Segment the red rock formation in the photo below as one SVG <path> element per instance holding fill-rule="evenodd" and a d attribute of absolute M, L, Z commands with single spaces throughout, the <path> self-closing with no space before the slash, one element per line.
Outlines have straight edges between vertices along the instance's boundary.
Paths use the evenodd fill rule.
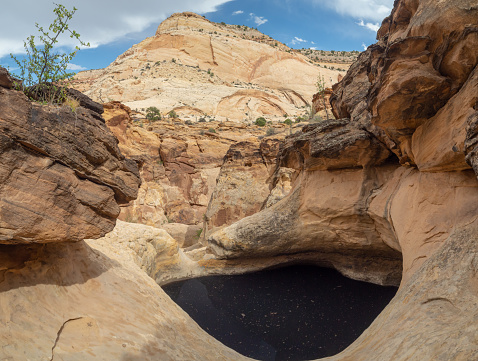
<path fill-rule="evenodd" d="M 11 81 L 4 72 L 0 77 L 0 83 L 7 87 L 0 87 L 0 196 L 0 243 L 13 243 L 75 241 L 87 238 L 97 238 L 112 230 L 120 210 L 119 205 L 128 202 L 136 197 L 140 181 L 136 163 L 125 158 L 119 151 L 116 138 L 109 132 L 100 115 L 81 106 L 74 110 L 66 106 L 47 106 L 31 103 L 23 93 L 11 89 Z"/>
<path fill-rule="evenodd" d="M 226 153 L 220 172 L 205 215 L 205 235 L 212 233 L 215 229 L 229 225 L 243 218 L 251 215 L 259 211 L 263 208 L 270 193 L 268 178 L 275 165 L 275 160 L 279 146 L 280 140 L 276 138 L 265 138 L 261 140 L 253 139 L 233 144 Z"/>
<path fill-rule="evenodd" d="M 349 118 L 371 130 L 396 153 L 402 164 L 412 164 L 423 170 L 457 170 L 467 168 L 464 156 L 465 127 L 468 117 L 474 112 L 473 107 L 477 100 L 476 77 L 472 73 L 478 62 L 478 31 L 475 1 L 469 0 L 437 3 L 431 0 L 404 0 L 396 2 L 393 12 L 383 23 L 378 33 L 379 41 L 362 54 L 341 82 L 334 86 L 334 95 L 330 98 L 336 118 Z M 452 116 L 453 125 L 449 124 L 450 115 L 459 109 L 460 116 Z"/>

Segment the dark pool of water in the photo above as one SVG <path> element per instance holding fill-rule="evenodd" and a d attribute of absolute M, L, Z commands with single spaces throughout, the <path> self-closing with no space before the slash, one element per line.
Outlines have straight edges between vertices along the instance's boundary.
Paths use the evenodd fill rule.
<path fill-rule="evenodd" d="M 170 284 L 163 287 L 167 294 L 206 331 L 215 338 L 241 354 L 260 360 L 307 360 L 334 355 L 346 348 L 365 330 L 395 295 L 397 289 L 393 287 L 383 287 L 346 278 L 336 271 L 312 266 L 292 266 L 288 267 L 237 276 L 209 276 Z"/>

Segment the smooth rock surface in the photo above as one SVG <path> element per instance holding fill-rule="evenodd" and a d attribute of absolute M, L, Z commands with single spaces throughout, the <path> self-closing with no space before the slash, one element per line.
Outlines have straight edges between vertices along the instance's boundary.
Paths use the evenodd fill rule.
<path fill-rule="evenodd" d="M 230 147 L 225 156 L 205 215 L 205 233 L 206 237 L 217 229 L 231 224 L 262 209 L 270 193 L 268 181 L 270 173 L 273 169 L 280 142 L 279 138 L 275 137 L 260 140 L 254 139 L 235 143 Z"/>
<path fill-rule="evenodd" d="M 372 324 L 354 343 L 341 353 L 333 357 L 322 359 L 329 361 L 373 361 L 392 360 L 397 361 L 442 360 L 466 361 L 478 359 L 478 311 L 477 307 L 478 291 L 478 280 L 477 276 L 478 256 L 477 227 L 476 222 L 462 229 L 457 228 L 450 236 L 439 250 L 435 253 L 417 270 L 408 283 L 401 287 L 396 296 Z"/>
<path fill-rule="evenodd" d="M 248 359 L 227 348 L 200 329 L 162 290 L 135 262 L 141 253 L 144 257 L 147 253 L 142 252 L 142 244 L 134 244 L 138 253 L 133 252 L 127 243 L 82 242 L 39 245 L 0 245 L 0 318 L 2 325 L 0 333 L 0 358 L 7 360 L 53 360 L 76 361 L 92 359 L 109 361 L 160 360 L 245 360 Z"/>

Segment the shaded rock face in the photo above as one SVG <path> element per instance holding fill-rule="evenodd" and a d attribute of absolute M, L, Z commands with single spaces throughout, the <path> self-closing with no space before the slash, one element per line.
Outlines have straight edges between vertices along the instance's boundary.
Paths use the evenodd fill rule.
<path fill-rule="evenodd" d="M 270 173 L 273 169 L 280 142 L 278 138 L 263 138 L 265 139 L 239 142 L 231 146 L 226 154 L 205 216 L 205 236 L 209 234 L 219 227 L 223 227 L 231 224 L 262 209 L 270 193 L 268 180 Z"/>
<path fill-rule="evenodd" d="M 214 228 L 231 224 L 243 217 L 259 211 L 263 206 L 271 191 L 268 181 L 270 173 L 274 168 L 280 141 L 285 137 L 286 125 L 277 125 L 276 135 L 264 137 L 266 132 L 265 128 L 230 122 L 212 123 L 201 122 L 193 125 L 187 125 L 179 122 L 171 124 L 165 121 L 146 123 L 142 127 L 132 121 L 130 108 L 118 102 L 104 104 L 106 123 L 119 140 L 119 147 L 123 153 L 139 162 L 141 166 L 142 185 L 136 200 L 123 208 L 119 219 L 131 222 L 136 222 L 166 229 L 171 232 L 184 248 L 196 243 Z M 287 194 L 291 185 L 277 188 L 268 203 L 272 204 Z M 211 127 L 216 133 L 210 132 Z"/>
<path fill-rule="evenodd" d="M 476 49 L 478 42 L 477 11 L 475 1 L 465 0 L 442 3 L 437 7 L 434 1 L 398 0 L 391 15 L 383 23 L 378 33 L 378 42 L 367 49 L 340 83 L 334 86 L 331 101 L 335 117 L 349 119 L 371 129 L 378 127 L 376 135 L 394 151 L 401 163 L 415 165 L 423 171 L 458 170 L 469 168 L 465 161 L 463 144 L 466 137 L 466 121 L 477 111 L 473 108 L 477 100 L 477 88 L 476 67 L 478 60 Z"/>
<path fill-rule="evenodd" d="M 117 140 L 109 131 L 99 115 L 93 115 L 90 110 L 80 107 L 74 112 L 67 107 L 33 105 L 22 93 L 11 89 L 0 87 L 0 232 L 0 243 L 14 243 L 76 241 L 89 237 L 94 238 L 102 236 L 113 228 L 120 210 L 119 205 L 135 199 L 140 182 L 136 162 L 124 158 L 117 146 Z"/>
<path fill-rule="evenodd" d="M 194 225 L 202 222 L 224 155 L 234 140 L 208 133 L 201 135 L 199 130 L 190 132 L 187 126 L 170 124 L 164 122 L 151 124 L 144 127 L 134 126 L 130 114 L 131 110 L 120 103 L 110 103 L 105 106 L 105 118 L 109 127 L 119 140 L 119 147 L 124 154 L 138 161 L 141 165 L 141 175 L 143 182 L 138 194 L 138 198 L 127 207 L 123 207 L 120 219 L 132 222 L 137 222 L 158 227 L 168 223 L 180 223 L 188 225 Z"/>

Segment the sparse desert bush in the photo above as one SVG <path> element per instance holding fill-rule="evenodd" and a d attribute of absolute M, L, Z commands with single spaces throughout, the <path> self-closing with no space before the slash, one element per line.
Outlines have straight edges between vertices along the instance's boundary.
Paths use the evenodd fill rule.
<path fill-rule="evenodd" d="M 208 132 L 212 133 L 216 133 L 216 130 L 214 128 L 210 128 L 209 127 Z"/>
<path fill-rule="evenodd" d="M 326 114 L 326 118 L 328 121 L 329 117 L 327 109 L 327 104 L 325 96 L 325 89 L 326 89 L 324 76 L 320 74 L 319 75 L 316 84 L 316 86 L 318 93 L 320 97 L 321 102 L 325 110 Z"/>
<path fill-rule="evenodd" d="M 307 121 L 310 123 L 317 123 L 323 121 L 323 119 L 319 114 L 315 114 L 315 115 Z"/>
<path fill-rule="evenodd" d="M 292 120 L 288 118 L 284 121 L 284 125 L 285 124 L 290 126 L 292 124 Z"/>
<path fill-rule="evenodd" d="M 266 125 L 266 119 L 264 117 L 260 117 L 255 120 L 255 125 L 262 127 Z"/>
<path fill-rule="evenodd" d="M 179 117 L 175 111 L 173 110 L 172 110 L 168 113 L 168 117 L 171 118 L 173 118 L 174 119 Z"/>
<path fill-rule="evenodd" d="M 266 132 L 267 137 L 268 136 L 271 136 L 275 134 L 276 133 L 274 128 L 269 127 Z"/>
<path fill-rule="evenodd" d="M 71 61 L 75 56 L 80 47 L 76 46 L 74 51 L 70 53 L 57 51 L 54 50 L 54 46 L 58 42 L 58 38 L 61 34 L 65 33 L 69 34 L 70 38 L 75 39 L 83 46 L 89 46 L 91 45 L 80 40 L 80 35 L 75 30 L 71 30 L 68 24 L 77 10 L 74 6 L 71 12 L 64 6 L 60 4 L 55 4 L 56 6 L 53 12 L 56 17 L 48 28 L 49 32 L 37 23 L 35 25 L 40 35 L 36 38 L 40 40 L 40 44 L 35 43 L 35 35 L 30 35 L 24 43 L 25 56 L 20 60 L 11 54 L 10 55 L 15 62 L 19 70 L 15 75 L 19 78 L 20 82 L 15 82 L 15 87 L 20 90 L 33 99 L 41 102 L 62 103 L 66 97 L 65 88 L 67 84 L 66 80 L 72 77 L 74 73 L 66 72 Z"/>
<path fill-rule="evenodd" d="M 194 123 L 190 120 L 186 120 L 185 123 L 187 125 L 191 125 Z"/>
<path fill-rule="evenodd" d="M 200 119 L 197 121 L 202 123 L 207 121 L 206 120 L 204 117 L 200 117 L 202 118 L 198 118 Z"/>

